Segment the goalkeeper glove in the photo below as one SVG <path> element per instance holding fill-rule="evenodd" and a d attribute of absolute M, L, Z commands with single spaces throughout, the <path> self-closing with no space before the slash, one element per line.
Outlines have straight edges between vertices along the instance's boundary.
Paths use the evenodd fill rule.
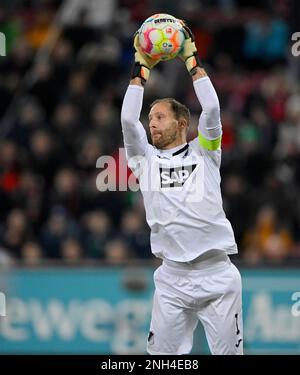
<path fill-rule="evenodd" d="M 134 38 L 135 60 L 131 75 L 131 78 L 140 77 L 142 80 L 142 84 L 146 84 L 145 83 L 148 79 L 150 74 L 150 70 L 157 64 L 158 64 L 160 60 L 158 59 L 154 60 L 147 56 L 141 49 L 138 36 L 138 32 L 136 32 Z"/>
<path fill-rule="evenodd" d="M 193 34 L 189 27 L 187 26 L 185 22 L 181 20 L 182 25 L 183 27 L 183 31 L 185 36 L 185 40 L 182 51 L 178 54 L 178 56 L 185 64 L 187 69 L 190 74 L 190 75 L 194 75 L 196 72 L 196 68 L 201 66 L 200 60 L 195 43 L 195 39 Z"/>

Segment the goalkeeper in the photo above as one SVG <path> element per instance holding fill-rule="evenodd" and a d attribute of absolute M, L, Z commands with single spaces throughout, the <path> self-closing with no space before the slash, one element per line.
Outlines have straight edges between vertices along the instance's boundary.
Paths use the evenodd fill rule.
<path fill-rule="evenodd" d="M 130 82 L 123 101 L 121 119 L 125 148 L 129 166 L 139 178 L 140 186 L 143 195 L 147 221 L 151 229 L 151 250 L 155 256 L 162 259 L 162 264 L 154 273 L 155 290 L 151 322 L 147 345 L 148 354 L 161 355 L 187 354 L 191 351 L 193 340 L 193 333 L 199 321 L 203 324 L 211 354 L 243 354 L 242 304 L 241 295 L 241 276 L 236 267 L 232 264 L 228 255 L 237 253 L 237 247 L 232 228 L 223 211 L 220 184 L 221 142 L 222 130 L 218 97 L 210 80 L 200 63 L 192 32 L 183 22 L 185 34 L 184 47 L 179 57 L 184 63 L 192 79 L 195 93 L 203 110 L 199 118 L 198 137 L 187 143 L 187 137 L 190 115 L 188 108 L 172 98 L 158 99 L 150 106 L 149 123 L 152 145 L 148 143 L 145 130 L 139 119 L 142 107 L 144 90 L 152 68 L 158 63 L 141 52 L 137 34 L 134 39 L 135 61 Z"/>

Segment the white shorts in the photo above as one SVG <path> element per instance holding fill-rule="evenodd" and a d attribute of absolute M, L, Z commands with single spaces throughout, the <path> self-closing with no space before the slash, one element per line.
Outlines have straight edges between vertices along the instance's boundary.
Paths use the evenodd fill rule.
<path fill-rule="evenodd" d="M 203 326 L 211 353 L 218 355 L 232 355 L 243 354 L 242 294 L 241 277 L 239 271 L 231 262 L 228 256 L 225 254 L 214 258 L 215 262 L 205 266 L 200 263 L 191 265 L 165 261 L 154 273 L 155 290 L 150 329 L 147 344 L 148 353 L 154 355 L 174 355 L 187 354 L 191 351 L 193 343 L 193 333 L 200 319 Z"/>

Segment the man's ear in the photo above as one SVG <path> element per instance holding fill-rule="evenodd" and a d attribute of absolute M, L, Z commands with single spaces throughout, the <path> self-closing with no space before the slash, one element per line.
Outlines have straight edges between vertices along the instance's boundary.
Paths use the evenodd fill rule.
<path fill-rule="evenodd" d="M 181 117 L 178 121 L 180 128 L 183 129 L 188 127 L 187 124 L 187 123 L 186 119 L 182 118 Z"/>

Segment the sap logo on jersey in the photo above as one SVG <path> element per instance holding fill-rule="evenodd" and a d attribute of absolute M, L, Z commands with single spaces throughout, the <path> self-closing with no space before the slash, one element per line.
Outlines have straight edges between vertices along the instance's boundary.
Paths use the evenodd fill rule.
<path fill-rule="evenodd" d="M 172 168 L 168 167 L 160 167 L 160 176 L 161 188 L 180 187 L 184 185 L 184 184 L 196 167 L 196 164 L 192 164 L 194 165 L 175 167 Z"/>

